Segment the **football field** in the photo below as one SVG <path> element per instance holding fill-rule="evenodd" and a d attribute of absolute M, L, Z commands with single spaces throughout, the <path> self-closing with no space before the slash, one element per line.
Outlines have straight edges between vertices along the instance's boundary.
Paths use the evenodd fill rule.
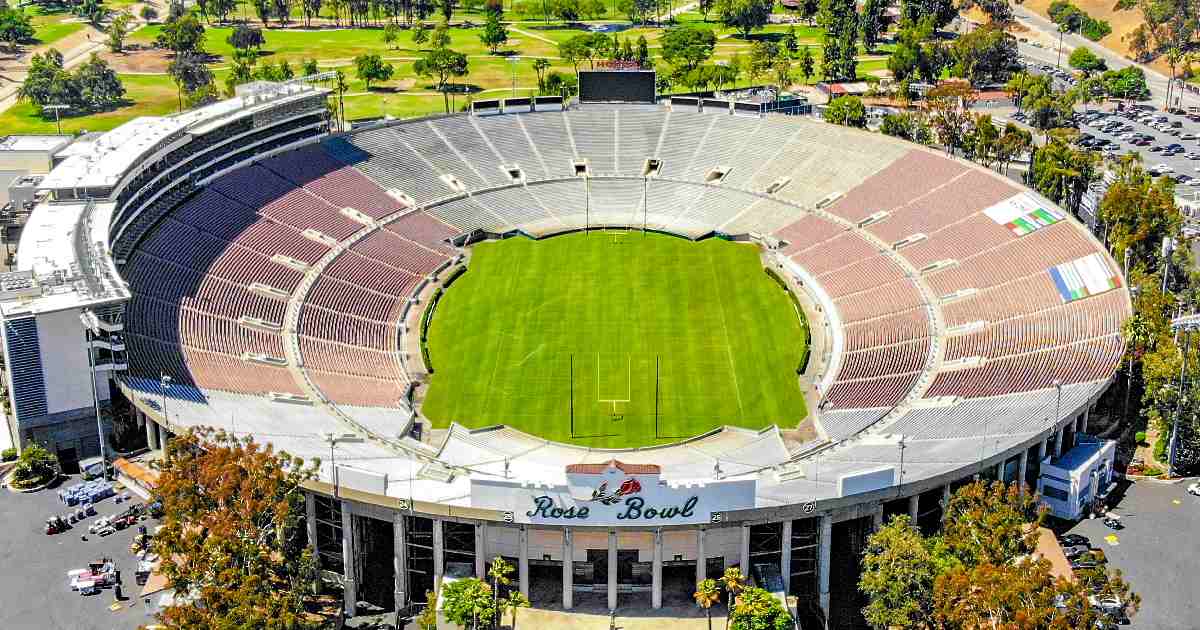
<path fill-rule="evenodd" d="M 467 271 L 446 290 L 432 315 L 427 347 L 434 372 L 422 412 L 439 428 L 455 421 L 470 427 L 504 424 L 544 438 L 589 447 L 624 448 L 675 442 L 726 424 L 758 429 L 775 424 L 791 429 L 807 415 L 796 372 L 805 348 L 804 325 L 788 294 L 762 270 L 757 246 L 714 239 L 698 242 L 659 234 L 594 232 L 570 234 L 536 241 L 521 237 L 476 245 Z"/>

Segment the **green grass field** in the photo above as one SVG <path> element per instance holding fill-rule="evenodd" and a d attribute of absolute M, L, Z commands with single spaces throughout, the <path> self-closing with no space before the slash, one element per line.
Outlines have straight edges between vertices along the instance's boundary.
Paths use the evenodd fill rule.
<path fill-rule="evenodd" d="M 757 429 L 775 424 L 794 428 L 807 414 L 795 374 L 804 350 L 804 326 L 788 294 L 763 271 L 756 246 L 713 239 L 699 242 L 658 234 L 593 232 L 572 234 L 536 241 L 521 237 L 476 246 L 467 272 L 447 289 L 433 314 L 427 347 L 435 370 L 422 412 L 439 428 L 455 421 L 474 427 L 503 424 L 552 440 L 593 447 L 620 448 L 652 445 L 682 440 L 725 424 Z M 655 425 L 657 388 L 658 432 Z"/>

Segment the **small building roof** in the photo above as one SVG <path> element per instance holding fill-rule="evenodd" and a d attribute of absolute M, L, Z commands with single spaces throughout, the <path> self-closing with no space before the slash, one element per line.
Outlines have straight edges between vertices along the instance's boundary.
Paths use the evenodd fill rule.
<path fill-rule="evenodd" d="M 635 475 L 653 475 L 662 473 L 660 466 L 652 464 L 626 464 L 615 459 L 611 459 L 605 462 L 573 464 L 566 466 L 566 473 L 571 474 L 602 474 L 610 468 L 615 468 L 626 474 Z"/>
<path fill-rule="evenodd" d="M 72 137 L 67 135 L 8 135 L 0 138 L 0 151 L 42 152 L 51 153 L 57 151 L 71 142 Z"/>

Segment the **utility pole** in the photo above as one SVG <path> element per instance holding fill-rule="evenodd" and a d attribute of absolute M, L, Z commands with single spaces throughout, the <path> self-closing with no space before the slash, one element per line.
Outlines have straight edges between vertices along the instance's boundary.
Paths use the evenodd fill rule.
<path fill-rule="evenodd" d="M 60 115 L 60 110 L 69 108 L 68 106 L 63 104 L 52 104 L 43 106 L 43 110 L 52 110 L 55 114 L 57 130 L 58 135 L 62 135 Z"/>

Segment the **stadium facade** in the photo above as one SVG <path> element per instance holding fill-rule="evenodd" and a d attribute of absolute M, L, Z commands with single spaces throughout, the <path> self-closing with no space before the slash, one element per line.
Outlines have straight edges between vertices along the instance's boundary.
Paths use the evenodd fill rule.
<path fill-rule="evenodd" d="M 237 98 L 173 117 L 137 119 L 71 151 L 41 184 L 46 194 L 20 244 L 18 271 L 0 294 L 13 438 L 90 451 L 83 438 L 88 408 L 112 387 L 132 402 L 153 449 L 171 434 L 202 424 L 252 435 L 298 456 L 322 458 L 320 477 L 308 490 L 308 531 L 326 575 L 344 584 L 348 613 L 362 602 L 387 610 L 420 602 L 442 579 L 484 574 L 490 558 L 505 556 L 518 568 L 517 587 L 541 607 L 602 609 L 685 604 L 699 579 L 736 565 L 772 590 L 789 594 L 804 626 L 859 627 L 858 563 L 867 534 L 891 514 L 909 513 L 923 529 L 935 529 L 948 493 L 975 478 L 1021 480 L 1036 488 L 1041 464 L 1069 451 L 1118 366 L 1130 303 L 1118 267 L 1088 231 L 1055 205 L 987 169 L 888 137 L 793 117 L 740 116 L 730 104 L 580 107 L 538 112 L 528 98 L 494 116 L 455 115 L 377 124 L 348 133 L 330 133 L 325 90 L 300 82 L 248 86 Z M 421 419 L 414 392 L 427 377 L 416 334 L 424 303 L 462 261 L 463 246 L 480 239 L 613 227 L 656 230 L 696 239 L 718 236 L 756 242 L 805 306 L 815 339 L 804 382 L 812 386 L 811 435 L 780 426 L 754 432 L 729 427 L 667 446 L 608 452 L 551 442 L 501 426 L 471 430 L 455 424 L 434 442 L 413 437 Z"/>

